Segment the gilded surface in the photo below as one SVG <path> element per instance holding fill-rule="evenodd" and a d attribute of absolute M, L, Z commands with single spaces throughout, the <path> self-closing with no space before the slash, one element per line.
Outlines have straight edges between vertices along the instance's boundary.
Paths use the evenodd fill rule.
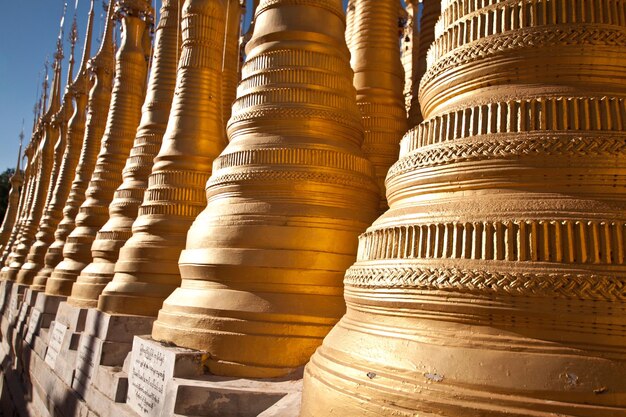
<path fill-rule="evenodd" d="M 204 190 L 213 161 L 226 145 L 225 132 L 222 122 L 222 61 L 224 42 L 224 14 L 227 10 L 222 1 L 192 0 L 181 4 L 185 12 L 182 16 L 182 48 L 180 54 L 175 54 L 177 32 L 170 29 L 177 21 L 178 13 L 176 1 L 162 3 L 168 13 L 163 16 L 161 37 L 163 52 L 179 57 L 175 94 L 165 136 L 149 178 L 146 194 L 132 229 L 133 235 L 120 250 L 113 281 L 108 284 L 99 299 L 98 308 L 108 313 L 156 316 L 163 302 L 180 283 L 178 261 L 190 224 L 206 205 Z M 234 57 L 231 51 L 224 56 Z"/>
<path fill-rule="evenodd" d="M 351 20 L 347 40 L 351 55 L 351 66 L 354 71 L 354 85 L 356 89 L 357 104 L 361 113 L 364 132 L 363 151 L 374 166 L 377 183 L 380 187 L 381 199 L 380 205 L 382 213 L 387 207 L 384 182 L 389 168 L 398 159 L 400 139 L 407 129 L 406 113 L 402 98 L 403 86 L 403 69 L 401 64 L 397 33 L 399 1 L 395 0 L 352 0 L 349 5 Z"/>
<path fill-rule="evenodd" d="M 208 204 L 189 230 L 186 247 L 180 258 L 181 284 L 164 303 L 153 329 L 153 338 L 210 352 L 209 369 L 214 374 L 251 377 L 282 376 L 303 365 L 344 311 L 341 280 L 345 269 L 355 260 L 357 236 L 376 215 L 380 199 L 372 165 L 361 151 L 363 133 L 344 36 L 345 18 L 340 0 L 262 0 L 257 8 L 253 35 L 247 46 L 247 57 L 228 129 L 229 145 L 215 161 L 207 189 Z M 212 19 L 222 19 L 223 11 L 218 9 Z"/>
<path fill-rule="evenodd" d="M 443 416 L 626 416 L 626 345 L 624 321 L 626 272 L 624 243 L 626 228 L 625 204 L 620 191 L 625 182 L 626 96 L 626 3 L 603 1 L 507 1 L 443 0 L 435 29 L 435 40 L 428 53 L 428 67 L 421 81 L 419 97 L 424 121 L 404 136 L 399 161 L 390 169 L 386 182 L 390 208 L 360 238 L 357 262 L 344 275 L 347 312 L 306 366 L 301 416 Z"/>
<path fill-rule="evenodd" d="M 174 92 L 179 35 L 177 30 L 178 14 L 175 3 L 173 7 L 168 1 L 163 3 L 161 19 L 157 28 L 151 72 L 141 118 L 130 154 L 122 173 L 123 181 L 116 191 L 109 207 L 109 219 L 98 232 L 92 247 L 93 262 L 84 269 L 74 287 L 76 294 L 80 294 L 81 304 L 96 307 L 99 296 L 107 284 L 113 279 L 115 264 L 118 259 L 120 249 L 132 234 L 132 225 L 144 196 L 154 159 L 160 147 L 167 124 Z"/>
<path fill-rule="evenodd" d="M 70 192 L 72 178 L 74 177 L 85 130 L 87 95 L 89 84 L 86 64 L 89 58 L 89 53 L 91 45 L 91 29 L 93 22 L 93 9 L 94 5 L 92 1 L 82 59 L 76 80 L 71 79 L 73 72 L 73 45 L 68 72 L 68 86 L 63 100 L 63 104 L 57 115 L 60 132 L 60 141 L 65 138 L 64 151 L 60 158 L 56 183 L 50 194 L 51 196 L 39 226 L 35 241 L 31 247 L 26 261 L 18 273 L 17 282 L 24 284 L 32 284 L 32 289 L 45 290 L 45 282 L 40 281 L 35 285 L 33 281 L 35 276 L 44 265 L 44 259 L 49 246 L 54 240 L 54 234 L 63 216 L 62 212 Z M 73 99 L 77 104 L 70 119 Z"/>
<path fill-rule="evenodd" d="M 53 181 L 55 164 L 55 146 L 59 140 L 57 150 L 63 148 L 63 140 L 60 136 L 60 125 L 64 121 L 56 117 L 61 107 L 61 63 L 63 58 L 62 51 L 59 46 L 55 56 L 54 71 L 50 103 L 47 110 L 41 119 L 42 137 L 34 152 L 34 163 L 33 182 L 31 190 L 30 206 L 22 224 L 14 248 L 7 259 L 6 266 L 2 268 L 2 279 L 16 280 L 19 271 L 25 261 L 35 237 L 38 227 L 47 205 L 49 194 L 49 188 L 54 187 Z"/>
<path fill-rule="evenodd" d="M 63 259 L 63 252 L 66 240 L 75 227 L 75 219 L 79 209 L 85 199 L 85 192 L 94 169 L 100 145 L 105 129 L 111 98 L 115 61 L 113 46 L 113 33 L 115 24 L 113 18 L 114 2 L 110 2 L 109 6 L 102 41 L 96 56 L 87 63 L 87 68 L 93 84 L 89 93 L 87 104 L 85 128 L 79 160 L 71 186 L 70 192 L 63 209 L 63 217 L 54 234 L 55 240 L 49 247 L 45 256 L 45 266 L 37 273 L 32 285 L 37 288 L 45 287 L 48 294 L 53 295 L 68 295 L 73 280 L 68 281 L 59 275 L 48 281 L 54 269 Z M 83 99 L 81 95 L 77 95 L 77 100 Z"/>
<path fill-rule="evenodd" d="M 83 296 L 79 286 L 72 286 L 84 268 L 93 260 L 91 246 L 98 231 L 108 219 L 108 207 L 112 200 L 116 188 L 122 181 L 122 169 L 131 149 L 141 114 L 141 105 L 144 99 L 147 64 L 144 44 L 145 20 L 130 13 L 122 12 L 121 16 L 123 31 L 122 42 L 117 53 L 116 70 L 109 113 L 100 151 L 86 194 L 86 198 L 80 208 L 75 221 L 75 227 L 66 240 L 63 253 L 64 259 L 56 267 L 50 278 L 56 280 L 52 285 L 56 286 L 55 293 L 59 295 L 69 295 L 71 289 L 73 297 L 68 298 L 69 303 L 76 306 L 83 306 Z M 85 300 L 85 307 L 93 304 L 92 300 Z"/>
<path fill-rule="evenodd" d="M 9 238 L 6 244 L 3 248 L 1 263 L 3 266 L 8 265 L 6 262 L 9 256 L 15 248 L 15 245 L 21 235 L 21 230 L 29 211 L 31 191 L 34 183 L 34 150 L 40 138 L 39 123 L 37 122 L 34 128 L 33 134 L 29 143 L 26 147 L 24 153 L 27 159 L 27 161 L 24 172 L 24 184 L 20 194 L 19 213 L 12 230 Z"/>

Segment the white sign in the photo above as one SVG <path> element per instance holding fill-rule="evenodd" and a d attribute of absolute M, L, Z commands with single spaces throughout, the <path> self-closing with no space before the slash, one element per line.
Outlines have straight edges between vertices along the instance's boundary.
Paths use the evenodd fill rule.
<path fill-rule="evenodd" d="M 80 388 L 74 384 L 76 382 L 84 388 L 88 383 L 93 374 L 96 365 L 96 361 L 99 361 L 102 342 L 98 340 L 93 336 L 83 333 L 81 336 L 77 352 L 76 369 L 72 386 L 76 391 Z"/>
<path fill-rule="evenodd" d="M 56 361 L 62 346 L 65 335 L 68 328 L 63 324 L 56 321 L 51 330 L 49 338 L 49 343 L 45 358 L 45 362 L 52 368 L 55 368 Z"/>
<path fill-rule="evenodd" d="M 159 345 L 144 340 L 136 337 L 134 340 L 131 361 L 131 366 L 129 376 L 129 384 L 127 396 L 127 402 L 134 411 L 143 416 L 160 416 L 162 412 L 166 381 L 173 372 L 173 365 L 167 361 L 165 355 Z"/>
<path fill-rule="evenodd" d="M 41 320 L 41 313 L 38 309 L 34 308 L 32 310 L 28 328 L 25 338 L 26 343 L 32 346 L 33 340 L 36 334 L 38 333 Z"/>
<path fill-rule="evenodd" d="M 14 324 L 15 315 L 17 311 L 18 294 L 17 293 L 13 293 L 12 295 L 11 293 L 11 298 L 9 308 L 10 309 L 9 316 L 9 322 L 10 324 Z"/>
<path fill-rule="evenodd" d="M 16 328 L 18 333 L 22 333 L 23 327 L 26 321 L 28 312 L 29 310 L 29 306 L 24 302 L 20 305 L 20 309 L 17 323 Z"/>

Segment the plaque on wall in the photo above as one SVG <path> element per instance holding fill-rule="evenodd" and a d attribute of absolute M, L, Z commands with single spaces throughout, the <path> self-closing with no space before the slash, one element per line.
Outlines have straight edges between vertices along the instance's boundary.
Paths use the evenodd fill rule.
<path fill-rule="evenodd" d="M 56 321 L 50 333 L 49 342 L 48 348 L 46 352 L 45 361 L 50 367 L 54 369 L 58 355 L 61 349 L 62 345 L 67 329 L 67 327 L 63 324 Z"/>

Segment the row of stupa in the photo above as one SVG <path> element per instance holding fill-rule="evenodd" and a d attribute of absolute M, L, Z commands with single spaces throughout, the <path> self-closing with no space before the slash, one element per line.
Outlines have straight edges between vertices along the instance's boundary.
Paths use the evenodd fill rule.
<path fill-rule="evenodd" d="M 90 57 L 95 4 L 92 0 L 82 58 L 74 78 L 74 35 L 65 92 L 61 86 L 63 52 L 59 35 L 49 95 L 46 88 L 21 173 L 19 159 L 0 236 L 2 254 L 0 366 L 13 409 L 21 416 L 262 416 L 303 417 L 351 416 L 626 417 L 626 206 L 624 196 L 626 161 L 626 0 L 380 0 L 319 0 L 162 0 L 158 24 L 150 0 L 110 0 L 98 53 Z M 241 31 L 246 6 L 254 11 L 249 32 Z M 119 47 L 114 46 L 118 22 L 122 29 Z"/>

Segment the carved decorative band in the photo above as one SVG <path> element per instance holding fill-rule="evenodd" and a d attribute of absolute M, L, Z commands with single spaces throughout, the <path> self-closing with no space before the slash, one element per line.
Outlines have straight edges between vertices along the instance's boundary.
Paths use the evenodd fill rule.
<path fill-rule="evenodd" d="M 193 203 L 206 203 L 206 197 L 204 189 L 192 188 L 185 188 L 157 188 L 146 190 L 146 201 L 154 202 L 158 201 L 173 202 L 177 202 L 182 205 Z"/>
<path fill-rule="evenodd" d="M 190 40 L 185 42 L 185 46 L 182 50 L 178 68 L 198 68 L 208 70 L 219 71 L 221 67 L 219 61 L 215 59 L 216 54 L 221 53 L 220 45 L 214 42 L 200 42 L 196 40 L 192 41 Z"/>
<path fill-rule="evenodd" d="M 290 68 L 299 67 L 306 69 L 314 68 L 320 70 L 328 72 L 332 74 L 336 73 L 338 69 L 345 68 L 347 72 L 349 70 L 344 60 L 336 56 L 327 53 L 311 51 L 304 49 L 279 49 L 268 51 L 258 56 L 252 57 L 244 63 L 243 69 L 244 79 L 254 72 L 267 70 L 272 72 L 284 67 Z"/>
<path fill-rule="evenodd" d="M 541 131 L 626 131 L 626 99 L 610 97 L 572 97 L 568 98 L 556 97 L 546 97 L 528 100 L 514 100 L 507 102 L 485 104 L 434 117 L 425 121 L 407 133 L 401 143 L 401 155 L 419 148 L 447 141 L 487 134 L 510 133 Z"/>
<path fill-rule="evenodd" d="M 324 8 L 342 19 L 345 19 L 345 15 L 340 2 L 333 0 L 262 0 L 260 4 L 257 7 L 255 14 L 257 16 L 269 9 L 274 7 L 295 5 L 296 6 L 304 6 Z"/>
<path fill-rule="evenodd" d="M 447 291 L 527 297 L 556 298 L 620 302 L 626 301 L 626 279 L 617 276 L 547 273 L 504 273 L 481 270 L 446 268 L 390 267 L 373 268 L 361 267 L 357 265 L 347 271 L 344 281 L 347 292 L 349 287 L 379 289 L 390 289 L 397 288 L 430 291 Z"/>
<path fill-rule="evenodd" d="M 267 149 L 252 149 L 224 154 L 217 158 L 214 163 L 214 171 L 221 169 L 246 165 L 283 165 L 322 166 L 336 168 L 342 170 L 358 172 L 365 175 L 373 175 L 373 170 L 371 165 L 365 158 L 351 154 L 327 150 L 294 148 L 269 148 Z"/>
<path fill-rule="evenodd" d="M 108 241 L 125 241 L 129 239 L 132 235 L 132 231 L 99 231 L 96 236 L 96 240 L 99 241 L 105 240 Z"/>
<path fill-rule="evenodd" d="M 626 157 L 626 134 L 622 136 L 597 137 L 563 136 L 546 136 L 522 139 L 474 140 L 457 141 L 425 148 L 409 154 L 401 158 L 387 173 L 390 178 L 416 169 L 447 164 L 497 158 L 498 159 L 508 158 L 517 159 L 524 156 L 559 156 L 567 158 L 606 157 Z"/>
<path fill-rule="evenodd" d="M 138 216 L 151 215 L 175 216 L 189 218 L 193 219 L 203 210 L 206 205 L 206 201 L 202 204 L 196 205 L 196 206 L 188 204 L 183 205 L 177 204 L 160 204 L 156 205 L 150 204 L 145 204 L 140 207 Z"/>
<path fill-rule="evenodd" d="M 590 25 L 603 25 L 626 26 L 626 1 L 622 0 L 562 0 L 515 0 L 494 2 L 490 0 L 488 5 L 485 1 L 469 0 L 449 8 L 443 12 L 435 27 L 435 35 L 436 39 L 431 48 L 432 58 L 437 59 L 454 49 L 486 37 L 506 32 L 532 27 L 539 27 L 549 25 L 584 25 L 588 30 Z"/>
<path fill-rule="evenodd" d="M 335 184 L 348 186 L 352 188 L 366 189 L 375 192 L 379 191 L 377 186 L 371 177 L 358 175 L 336 175 L 317 172 L 269 171 L 251 172 L 221 175 L 214 175 L 208 180 L 207 188 L 219 186 L 234 183 L 260 181 L 266 184 L 271 184 L 272 181 L 311 181 L 329 184 Z"/>
<path fill-rule="evenodd" d="M 78 216 L 107 216 L 108 219 L 109 210 L 108 206 L 85 205 L 83 204 L 79 209 L 78 213 L 79 213 L 76 220 L 78 220 Z"/>
<path fill-rule="evenodd" d="M 249 120 L 253 122 L 264 119 L 269 120 L 283 120 L 285 121 L 299 119 L 321 119 L 330 121 L 338 125 L 343 125 L 346 127 L 361 130 L 362 126 L 360 118 L 350 113 L 340 113 L 336 111 L 328 111 L 310 108 L 269 107 L 261 109 L 255 109 L 251 111 L 239 112 L 233 115 L 229 121 L 229 129 L 236 123 Z"/>
<path fill-rule="evenodd" d="M 547 221 L 540 220 L 524 220 L 518 221 L 419 224 L 407 226 L 399 226 L 366 232 L 360 238 L 357 259 L 361 261 L 388 259 L 456 259 L 499 260 L 529 262 L 545 262 L 579 264 L 611 264 L 624 265 L 626 254 L 626 224 L 622 222 L 560 220 Z"/>
<path fill-rule="evenodd" d="M 570 27 L 554 27 L 549 30 L 544 28 L 521 29 L 514 32 L 491 36 L 489 38 L 460 47 L 439 59 L 435 59 L 434 50 L 430 48 L 427 59 L 427 70 L 420 82 L 420 92 L 425 91 L 425 85 L 431 82 L 440 73 L 470 62 L 487 59 L 507 51 L 515 50 L 570 46 L 582 47 L 588 45 L 600 45 L 622 47 L 626 47 L 626 31 L 615 29 L 591 27 L 578 25 Z"/>
<path fill-rule="evenodd" d="M 180 171 L 159 171 L 151 174 L 149 178 L 149 188 L 155 186 L 179 186 L 200 187 L 204 187 L 210 173 L 206 172 Z"/>
<path fill-rule="evenodd" d="M 144 193 L 144 189 L 132 188 L 127 188 L 123 189 L 117 189 L 114 195 L 113 205 L 117 199 L 126 199 L 143 200 Z"/>
<path fill-rule="evenodd" d="M 143 170 L 147 169 L 149 172 L 150 168 L 149 165 L 151 165 L 154 158 L 153 153 L 152 155 L 148 154 L 140 154 L 138 155 L 129 156 L 126 161 L 126 165 L 124 169 L 124 172 L 128 171 L 132 169 L 137 170 L 137 168 L 141 168 Z M 148 167 L 145 166 L 148 165 Z"/>
<path fill-rule="evenodd" d="M 252 107 L 267 105 L 283 105 L 298 104 L 317 105 L 332 108 L 336 108 L 338 112 L 347 109 L 354 108 L 354 99 L 347 94 L 340 95 L 335 93 L 304 88 L 288 87 L 282 88 L 269 88 L 250 92 L 246 94 L 240 94 L 233 104 L 233 113 L 248 109 Z"/>
<path fill-rule="evenodd" d="M 240 91 L 244 91 L 269 85 L 291 84 L 296 85 L 312 85 L 324 87 L 334 91 L 341 91 L 347 95 L 355 92 L 346 88 L 347 85 L 343 76 L 335 74 L 306 69 L 298 67 L 287 67 L 253 74 L 242 80 L 238 88 Z"/>

